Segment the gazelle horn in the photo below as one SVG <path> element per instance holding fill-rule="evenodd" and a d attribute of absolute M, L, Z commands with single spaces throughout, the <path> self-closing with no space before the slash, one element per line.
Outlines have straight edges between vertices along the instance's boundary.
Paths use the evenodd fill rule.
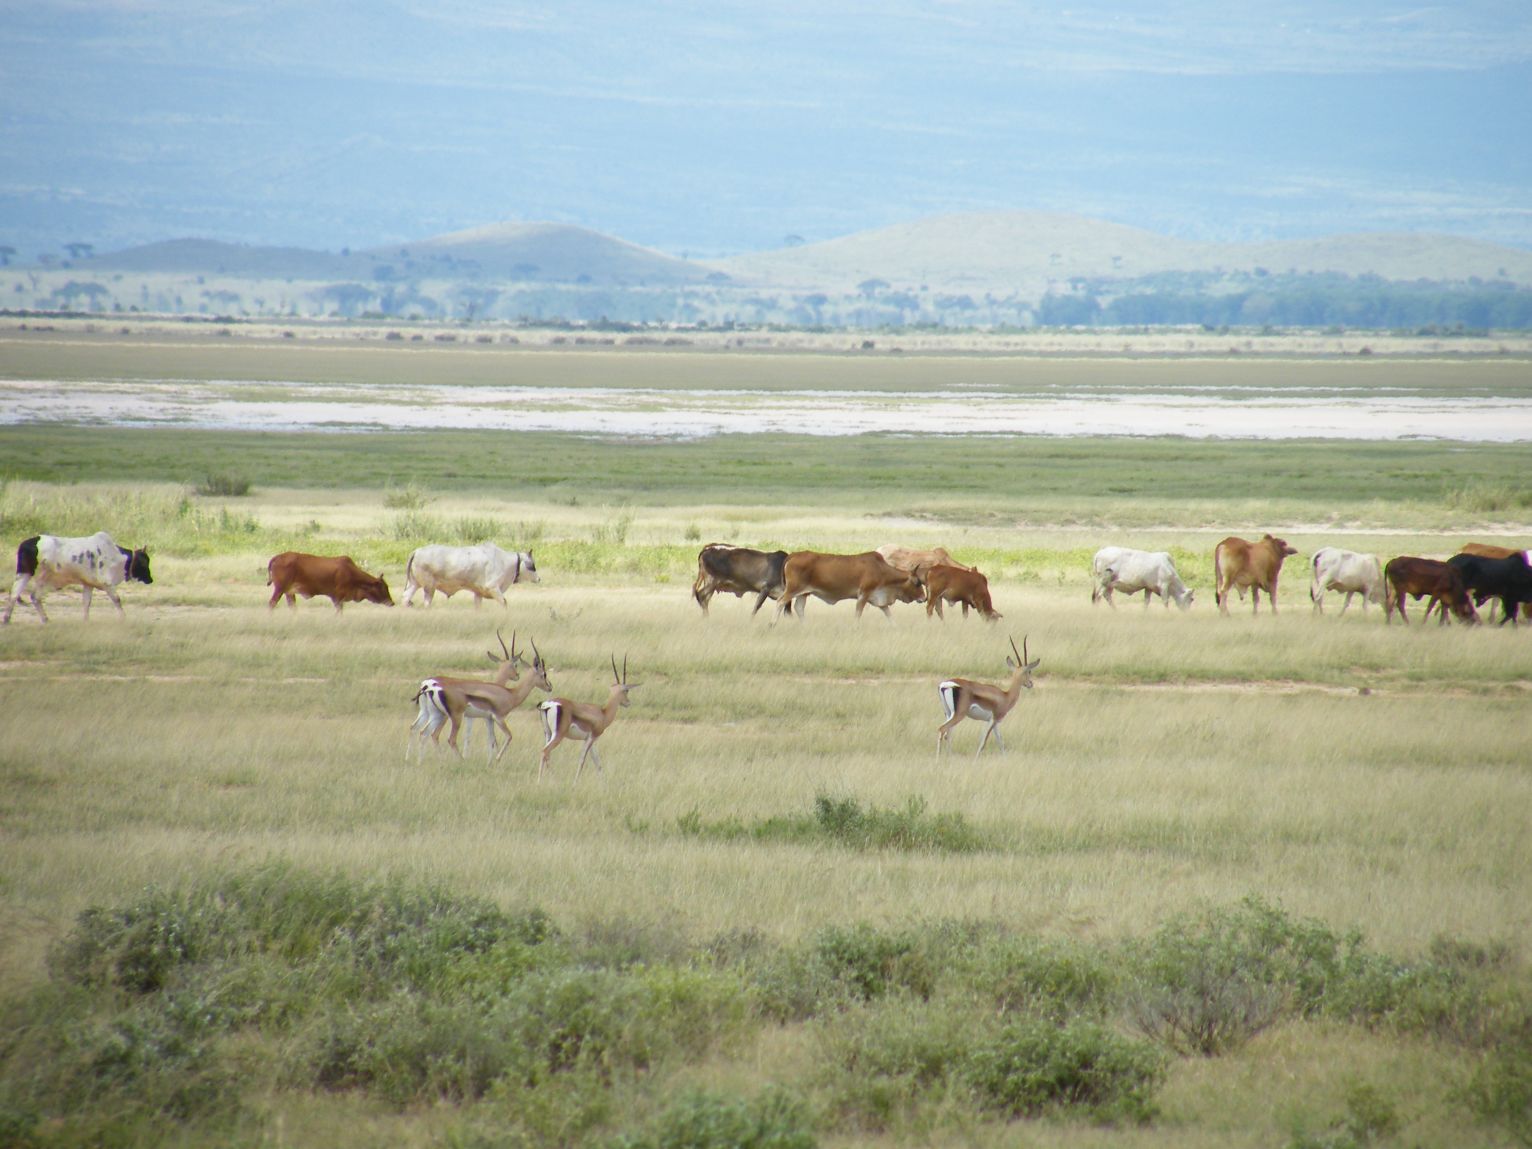
<path fill-rule="evenodd" d="M 627 681 L 627 654 L 625 653 L 622 671 L 622 681 L 625 685 Z"/>
<path fill-rule="evenodd" d="M 1014 644 L 1014 638 L 1010 637 L 1010 643 L 1013 653 L 1013 654 L 1023 665 L 1026 661 L 1025 657 L 1019 652 L 1017 650 Z M 1024 644 L 1026 640 L 1024 635 Z"/>
<path fill-rule="evenodd" d="M 614 683 L 621 684 L 621 679 L 618 674 L 617 665 L 615 661 L 615 653 L 611 657 L 611 662 L 614 675 Z"/>
<path fill-rule="evenodd" d="M 537 647 L 536 648 L 535 639 L 531 640 L 534 653 L 534 666 L 543 666 L 540 654 Z"/>

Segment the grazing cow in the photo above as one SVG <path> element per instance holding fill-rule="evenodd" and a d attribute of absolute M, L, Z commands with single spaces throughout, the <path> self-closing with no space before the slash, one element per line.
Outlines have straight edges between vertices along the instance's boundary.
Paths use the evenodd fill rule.
<path fill-rule="evenodd" d="M 285 596 L 290 608 L 296 609 L 295 595 L 300 595 L 306 599 L 318 596 L 330 597 L 338 614 L 346 602 L 373 602 L 393 607 L 394 603 L 384 578 L 366 573 L 349 556 L 327 557 L 289 551 L 276 555 L 268 562 L 268 584 L 274 587 L 268 607 L 274 609 L 278 601 Z"/>
<path fill-rule="evenodd" d="M 891 544 L 877 548 L 877 553 L 887 562 L 898 569 L 913 572 L 923 580 L 931 568 L 938 565 L 946 565 L 962 570 L 974 570 L 975 568 L 959 563 L 941 546 L 925 549 L 913 549 Z"/>
<path fill-rule="evenodd" d="M 697 576 L 692 589 L 693 597 L 706 615 L 711 597 L 718 592 L 731 593 L 738 597 L 748 593 L 757 595 L 752 617 L 769 597 L 774 600 L 780 596 L 783 586 L 783 568 L 789 554 L 781 550 L 767 552 L 722 544 L 710 544 L 699 551 Z"/>
<path fill-rule="evenodd" d="M 8 624 L 17 601 L 24 596 L 30 600 L 43 623 L 48 622 L 41 600 L 49 591 L 75 585 L 82 587 L 85 619 L 89 616 L 93 591 L 100 588 L 105 593 L 121 615 L 126 616 L 114 587 L 130 579 L 152 585 L 148 551 L 144 549 L 131 550 L 118 546 L 106 531 L 85 537 L 34 536 L 23 541 L 18 548 L 15 585 L 0 624 Z"/>
<path fill-rule="evenodd" d="M 1514 552 L 1510 557 L 1490 558 L 1461 552 L 1448 560 L 1448 564 L 1461 574 L 1465 590 L 1471 594 L 1476 605 L 1481 605 L 1490 598 L 1498 599 L 1501 609 L 1500 625 L 1510 622 L 1515 626 L 1519 607 L 1532 601 L 1532 573 L 1525 552 Z"/>
<path fill-rule="evenodd" d="M 961 604 L 964 618 L 968 616 L 971 606 L 987 621 L 994 622 L 1003 616 L 993 609 L 986 577 L 972 568 L 960 568 L 945 564 L 938 564 L 929 568 L 926 578 L 926 611 L 928 618 L 934 613 L 944 619 L 943 602 Z"/>
<path fill-rule="evenodd" d="M 1260 591 L 1264 590 L 1268 596 L 1272 613 L 1276 613 L 1276 590 L 1281 567 L 1286 557 L 1298 553 L 1287 542 L 1268 533 L 1256 543 L 1232 536 L 1220 542 L 1214 550 L 1215 598 L 1221 613 L 1228 615 L 1228 594 L 1231 589 L 1250 589 L 1253 613 L 1258 613 Z"/>
<path fill-rule="evenodd" d="M 1462 546 L 1459 553 L 1480 556 L 1488 558 L 1510 558 L 1517 554 L 1524 554 L 1532 564 L 1532 550 L 1512 548 L 1498 545 L 1469 542 Z M 1522 608 L 1522 618 L 1532 621 L 1532 603 L 1523 603 Z M 1489 617 L 1493 617 L 1497 602 L 1492 604 Z"/>
<path fill-rule="evenodd" d="M 1160 595 L 1167 609 L 1173 599 L 1182 611 L 1192 606 L 1194 594 L 1181 579 L 1168 552 L 1150 552 L 1120 547 L 1104 547 L 1093 558 L 1093 570 L 1096 580 L 1092 590 L 1092 603 L 1103 599 L 1114 607 L 1113 592 L 1119 590 L 1130 596 L 1142 590 L 1146 609 L 1155 593 Z"/>
<path fill-rule="evenodd" d="M 925 600 L 925 585 L 917 574 L 891 566 L 876 552 L 846 555 L 801 551 L 790 554 L 784 566 L 784 586 L 776 612 L 777 619 L 797 606 L 798 617 L 802 619 L 805 599 L 811 595 L 831 604 L 850 598 L 857 599 L 856 615 L 859 619 L 868 604 L 878 607 L 891 620 L 889 605 L 894 602 L 921 602 Z"/>
<path fill-rule="evenodd" d="M 1344 614 L 1355 594 L 1362 594 L 1362 607 L 1364 614 L 1369 601 L 1382 605 L 1387 600 L 1381 560 L 1375 554 L 1364 554 L 1331 547 L 1324 547 L 1315 552 L 1312 561 L 1313 574 L 1310 592 L 1314 610 L 1322 614 L 1324 597 L 1327 591 L 1343 592 L 1345 596 L 1340 614 Z"/>
<path fill-rule="evenodd" d="M 486 596 L 495 598 L 503 608 L 507 605 L 503 592 L 508 586 L 521 581 L 540 582 L 532 552 L 506 552 L 490 541 L 473 546 L 430 545 L 413 550 L 407 563 L 403 604 L 409 607 L 417 590 L 423 591 L 426 607 L 431 606 L 437 591 L 449 598 L 460 589 L 473 593 L 475 607 L 479 607 Z"/>
<path fill-rule="evenodd" d="M 1428 595 L 1432 600 L 1427 609 L 1426 618 L 1432 608 L 1439 608 L 1439 622 L 1446 625 L 1448 608 L 1463 622 L 1474 623 L 1477 618 L 1459 570 L 1446 562 L 1410 556 L 1399 556 L 1390 560 L 1383 569 L 1386 584 L 1385 621 L 1391 622 L 1393 612 L 1397 610 L 1402 620 L 1408 625 L 1404 602 L 1406 595 L 1417 600 Z"/>

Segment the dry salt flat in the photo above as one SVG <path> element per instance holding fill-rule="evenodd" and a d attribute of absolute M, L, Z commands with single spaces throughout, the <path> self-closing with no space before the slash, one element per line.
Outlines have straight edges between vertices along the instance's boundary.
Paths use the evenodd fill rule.
<path fill-rule="evenodd" d="M 731 433 L 798 433 L 833 436 L 865 433 L 1083 436 L 1110 435 L 1269 439 L 1324 438 L 1387 440 L 1417 438 L 1488 442 L 1532 442 L 1532 399 L 1482 396 L 1430 396 L 1382 391 L 1316 389 L 1280 395 L 1237 389 L 1158 394 L 1102 389 L 1042 393 L 691 389 L 315 385 L 295 382 L 74 381 L 0 380 L 0 424 L 71 423 L 260 430 L 471 429 L 689 438 Z"/>

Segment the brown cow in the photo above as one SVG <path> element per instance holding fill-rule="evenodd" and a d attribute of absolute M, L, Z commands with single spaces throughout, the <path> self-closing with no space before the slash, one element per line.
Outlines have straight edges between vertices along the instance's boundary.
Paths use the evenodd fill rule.
<path fill-rule="evenodd" d="M 943 602 L 960 603 L 965 619 L 971 607 L 991 623 L 1003 616 L 993 609 L 986 577 L 976 570 L 939 564 L 930 568 L 926 580 L 926 611 L 928 618 L 934 613 L 944 619 Z"/>
<path fill-rule="evenodd" d="M 309 599 L 316 596 L 330 597 L 338 614 L 346 602 L 370 602 L 393 606 L 394 603 L 384 578 L 366 573 L 348 556 L 328 557 L 289 551 L 276 555 L 268 562 L 268 584 L 274 588 L 268 607 L 274 609 L 278 601 L 285 596 L 290 608 L 296 609 L 295 594 Z"/>
<path fill-rule="evenodd" d="M 876 552 L 846 555 L 801 551 L 790 554 L 784 566 L 784 586 L 776 612 L 777 619 L 796 605 L 798 617 L 802 618 L 806 596 L 812 595 L 830 604 L 851 598 L 857 599 L 856 616 L 860 618 L 866 605 L 876 606 L 891 620 L 889 605 L 894 602 L 921 602 L 925 600 L 924 580 L 912 572 L 903 571 L 889 564 Z"/>
<path fill-rule="evenodd" d="M 1410 556 L 1399 556 L 1390 560 L 1383 569 L 1386 585 L 1385 622 L 1391 622 L 1393 612 L 1397 610 L 1402 620 L 1408 625 L 1404 599 L 1407 595 L 1416 599 L 1429 595 L 1432 601 L 1427 607 L 1427 618 L 1432 607 L 1439 608 L 1439 622 L 1445 625 L 1448 607 L 1463 621 L 1473 623 L 1477 618 L 1461 574 L 1456 568 L 1445 562 Z"/>
<path fill-rule="evenodd" d="M 972 570 L 976 568 L 959 563 L 943 548 L 939 546 L 924 550 L 908 548 L 890 544 L 877 548 L 877 553 L 888 563 L 898 569 L 913 572 L 924 581 L 931 568 L 937 565 L 946 565 L 962 570 Z"/>
<path fill-rule="evenodd" d="M 1263 589 L 1269 597 L 1272 614 L 1276 613 L 1276 591 L 1279 574 L 1285 558 L 1298 552 L 1286 542 L 1268 533 L 1257 543 L 1231 536 L 1220 542 L 1214 550 L 1215 599 L 1222 614 L 1228 615 L 1228 594 L 1231 589 L 1250 589 L 1253 613 L 1258 613 L 1259 594 Z"/>

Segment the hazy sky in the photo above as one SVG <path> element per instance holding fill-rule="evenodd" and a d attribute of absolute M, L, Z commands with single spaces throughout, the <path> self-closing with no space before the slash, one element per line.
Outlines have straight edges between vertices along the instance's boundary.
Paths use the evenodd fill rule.
<path fill-rule="evenodd" d="M 711 256 L 779 246 L 789 234 L 812 241 L 946 212 L 1019 209 L 1075 212 L 1190 238 L 1240 240 L 1379 230 L 1442 231 L 1532 247 L 1532 4 L 1525 0 L 1458 0 L 1438 6 L 1343 0 L 1256 3 L 932 0 L 495 3 L 488 0 L 0 0 L 0 240 L 27 256 L 77 240 L 104 250 L 184 236 L 332 249 L 396 243 L 501 220 L 567 221 L 676 254 Z"/>

